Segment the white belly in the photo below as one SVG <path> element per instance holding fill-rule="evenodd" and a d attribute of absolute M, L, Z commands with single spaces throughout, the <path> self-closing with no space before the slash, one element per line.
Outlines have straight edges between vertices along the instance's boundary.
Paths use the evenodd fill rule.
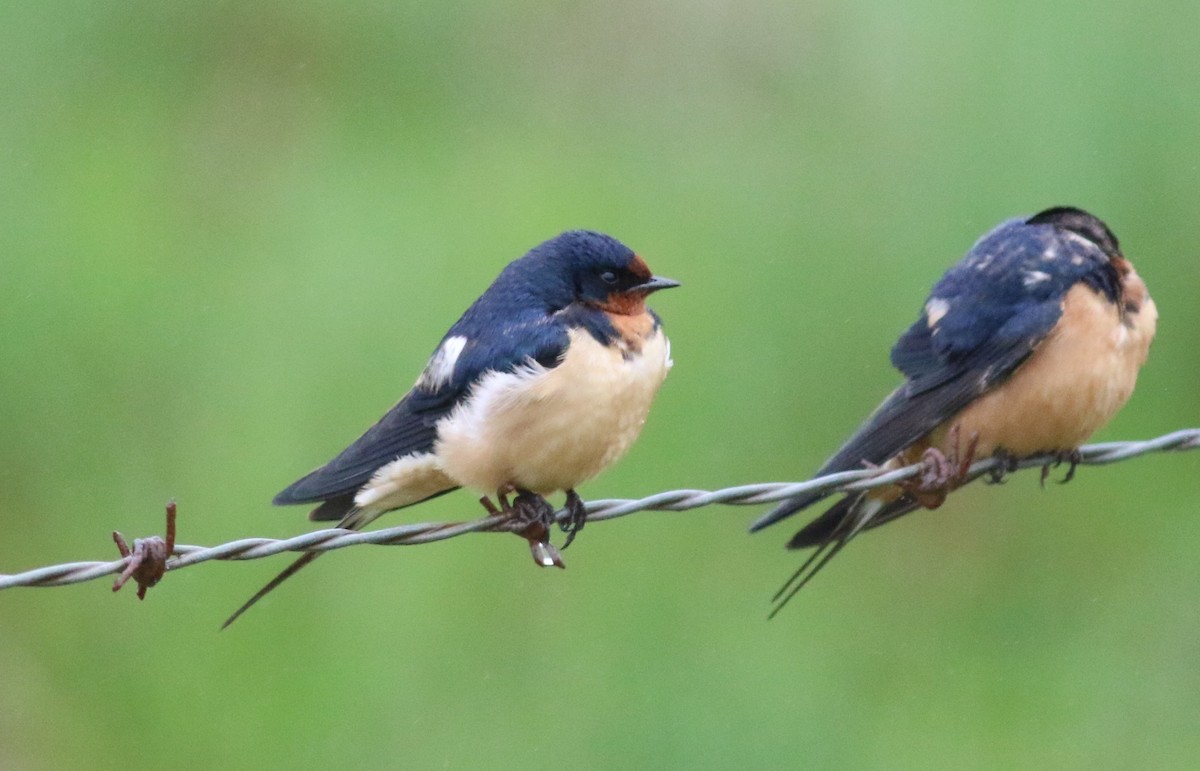
<path fill-rule="evenodd" d="M 603 346 L 585 331 L 574 330 L 565 360 L 550 370 L 535 364 L 511 373 L 490 373 L 481 380 L 464 403 L 439 424 L 436 451 L 443 472 L 458 484 L 490 494 L 509 484 L 543 494 L 572 488 L 601 472 L 625 453 L 641 431 L 653 399 L 672 364 L 667 340 L 659 328 L 644 343 L 640 352 L 627 359 L 617 348 Z"/>

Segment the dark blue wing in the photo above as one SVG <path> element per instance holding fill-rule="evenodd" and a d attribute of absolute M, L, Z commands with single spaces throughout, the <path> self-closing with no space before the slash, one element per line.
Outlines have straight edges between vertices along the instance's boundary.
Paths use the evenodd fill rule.
<path fill-rule="evenodd" d="M 390 461 L 408 454 L 431 452 L 436 438 L 436 417 L 431 420 L 412 411 L 410 403 L 411 391 L 359 438 L 330 461 L 292 484 L 274 497 L 273 504 L 283 505 L 321 501 L 354 492 L 369 480 L 376 470 Z"/>
<path fill-rule="evenodd" d="M 954 346 L 944 325 L 950 318 L 950 312 L 938 323 L 937 334 L 930 333 L 925 316 L 900 339 L 893 351 L 893 363 L 909 377 L 908 381 L 889 396 L 837 453 L 818 471 L 819 475 L 863 467 L 863 460 L 877 465 L 886 461 L 1010 376 L 1055 326 L 1062 313 L 1061 300 L 1053 299 L 1034 304 L 1026 303 L 1006 309 L 1010 315 L 1006 318 L 998 313 L 986 321 L 991 333 L 981 337 L 978 326 L 969 330 L 962 339 L 982 337 L 977 347 Z"/>
<path fill-rule="evenodd" d="M 1052 330 L 1062 314 L 1062 302 L 1069 288 L 1082 280 L 1095 288 L 1107 269 L 1107 260 L 1097 259 L 1049 225 L 1033 227 L 1015 219 L 997 228 L 980 242 L 934 286 L 924 313 L 898 340 L 891 353 L 892 364 L 908 378 L 904 384 L 891 394 L 815 476 L 862 468 L 864 463 L 882 464 L 1009 377 Z M 788 500 L 755 522 L 750 530 L 759 530 L 827 496 L 811 493 Z M 1068 259 L 1076 247 L 1089 258 L 1077 262 Z M 936 310 L 937 318 L 930 325 L 930 309 Z"/>
<path fill-rule="evenodd" d="M 864 468 L 864 462 L 880 465 L 922 437 L 1010 376 L 1054 327 L 1062 313 L 1061 302 L 1047 301 L 1040 304 L 1012 309 L 1013 315 L 1003 323 L 977 348 L 963 353 L 940 351 L 935 335 L 930 334 L 924 317 L 902 337 L 894 352 L 894 361 L 911 378 L 887 398 L 845 444 L 817 471 L 816 476 Z M 790 499 L 753 524 L 752 529 L 758 530 L 827 496 L 815 493 Z"/>
<path fill-rule="evenodd" d="M 478 380 L 490 371 L 509 372 L 532 361 L 548 368 L 558 365 L 569 341 L 566 326 L 552 317 L 540 315 L 522 322 L 508 323 L 498 322 L 490 326 L 456 324 L 443 340 L 458 336 L 466 340 L 449 377 L 427 385 L 421 382 L 364 434 L 329 462 L 291 485 L 276 496 L 273 503 L 280 505 L 321 501 L 351 494 L 368 481 L 379 468 L 402 456 L 433 451 L 437 435 L 436 424 L 464 399 Z"/>

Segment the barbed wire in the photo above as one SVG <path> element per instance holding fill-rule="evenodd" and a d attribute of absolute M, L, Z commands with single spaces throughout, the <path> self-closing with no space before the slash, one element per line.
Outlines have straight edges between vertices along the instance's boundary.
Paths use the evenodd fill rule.
<path fill-rule="evenodd" d="M 527 526 L 500 514 L 466 522 L 409 524 L 361 533 L 337 528 L 315 531 L 287 539 L 247 538 L 212 547 L 174 544 L 164 568 L 169 572 L 213 560 L 255 560 L 287 552 L 320 552 L 360 545 L 421 545 L 479 532 L 516 532 Z M 715 505 L 754 505 L 778 502 L 800 494 L 819 492 L 825 494 L 858 492 L 911 479 L 920 473 L 924 465 L 918 463 L 889 472 L 867 469 L 830 474 L 803 482 L 749 484 L 716 490 L 678 489 L 636 499 L 603 499 L 587 503 L 587 522 L 607 521 L 642 511 L 684 511 Z M 1082 446 L 1077 459 L 1079 465 L 1106 465 L 1157 452 L 1180 451 L 1200 448 L 1200 428 L 1184 429 L 1143 441 L 1120 441 Z M 110 562 L 75 562 L 44 567 L 13 574 L 0 574 L 0 588 L 61 586 L 89 581 L 130 570 L 135 554 Z M 1001 458 L 989 458 L 972 463 L 962 485 L 984 475 L 1037 467 L 1045 468 L 1062 462 L 1061 456 L 1050 454 L 1031 457 L 1017 462 L 1014 468 Z M 555 513 L 555 520 L 562 523 L 568 515 L 563 509 Z"/>

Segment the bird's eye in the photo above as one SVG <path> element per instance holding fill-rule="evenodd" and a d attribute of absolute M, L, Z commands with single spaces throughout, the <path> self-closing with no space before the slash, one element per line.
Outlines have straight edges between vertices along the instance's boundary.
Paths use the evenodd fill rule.
<path fill-rule="evenodd" d="M 617 281 L 617 277 L 615 273 L 611 271 L 606 271 L 600 274 L 601 280 L 608 284 L 615 284 Z"/>

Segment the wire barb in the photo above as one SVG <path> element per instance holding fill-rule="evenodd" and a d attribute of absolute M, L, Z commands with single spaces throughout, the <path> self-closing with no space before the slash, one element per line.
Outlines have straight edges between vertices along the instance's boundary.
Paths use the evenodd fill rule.
<path fill-rule="evenodd" d="M 126 566 L 113 584 L 113 592 L 119 591 L 131 577 L 138 584 L 137 599 L 144 600 L 146 592 L 160 581 L 167 568 L 167 562 L 174 549 L 176 532 L 176 502 L 172 500 L 166 504 L 166 539 L 155 536 L 144 539 L 135 539 L 133 549 L 130 549 L 122 534 L 118 531 L 113 531 L 112 537 L 121 555 L 126 562 Z"/>
<path fill-rule="evenodd" d="M 335 529 L 320 530 L 287 539 L 248 538 L 212 547 L 173 544 L 166 552 L 173 555 L 162 567 L 165 573 L 212 560 L 253 560 L 288 552 L 313 553 L 366 544 L 383 545 L 417 545 L 446 540 L 475 532 L 513 532 L 526 525 L 507 517 L 494 515 L 468 522 L 412 524 L 364 532 Z M 756 505 L 778 502 L 803 493 L 858 492 L 911 479 L 923 471 L 921 462 L 885 473 L 870 469 L 832 474 L 802 482 L 749 484 L 712 491 L 685 489 L 668 491 L 634 500 L 608 499 L 586 503 L 587 523 L 611 520 L 641 511 L 684 511 L 715 505 Z M 14 574 L 0 574 L 0 590 L 18 587 L 46 587 L 76 584 L 127 571 L 139 583 L 139 596 L 162 575 L 145 585 L 137 578 L 136 543 L 133 552 L 114 562 L 77 562 L 44 567 Z M 1102 443 L 1080 447 L 1078 465 L 1106 465 L 1157 452 L 1182 451 L 1200 448 L 1200 428 L 1180 430 L 1148 440 Z M 962 484 L 995 471 L 1046 467 L 1062 461 L 1060 455 L 1048 454 L 1022 459 L 1013 467 L 1004 458 L 989 458 L 972 463 Z M 564 509 L 555 513 L 556 522 L 566 522 L 571 514 Z"/>

